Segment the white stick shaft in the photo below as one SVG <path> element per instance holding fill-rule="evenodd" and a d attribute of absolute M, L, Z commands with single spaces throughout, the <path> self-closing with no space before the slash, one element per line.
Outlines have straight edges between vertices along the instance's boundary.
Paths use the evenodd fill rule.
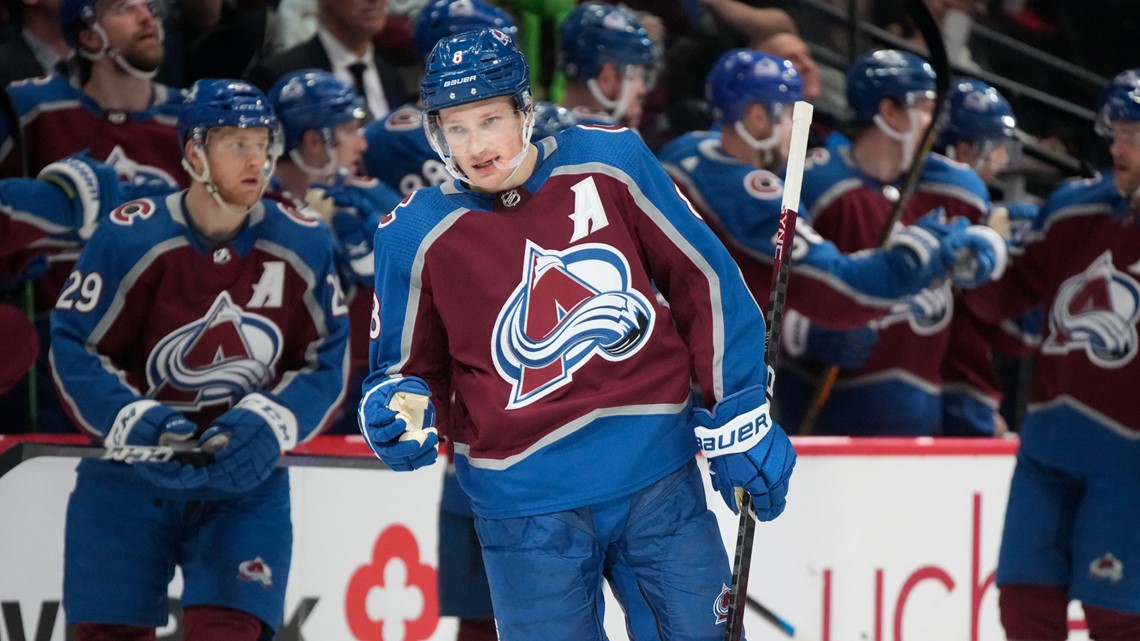
<path fill-rule="evenodd" d="M 813 105 L 805 101 L 797 101 L 794 105 L 791 136 L 789 153 L 784 181 L 782 208 L 799 211 L 803 171 L 806 157 L 808 136 L 813 114 Z"/>

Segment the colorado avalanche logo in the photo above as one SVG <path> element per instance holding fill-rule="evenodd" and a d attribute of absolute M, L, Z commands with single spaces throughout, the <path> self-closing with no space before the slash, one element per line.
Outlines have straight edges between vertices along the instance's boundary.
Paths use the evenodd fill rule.
<path fill-rule="evenodd" d="M 156 166 L 143 164 L 129 157 L 121 146 L 116 145 L 103 162 L 113 167 L 122 178 L 135 185 L 152 184 L 156 181 L 169 185 L 175 188 L 179 186 L 178 181 L 168 172 Z"/>
<path fill-rule="evenodd" d="M 715 600 L 713 606 L 713 611 L 716 618 L 716 626 L 727 622 L 730 603 L 730 588 L 726 585 L 722 584 L 722 590 L 719 595 Z"/>
<path fill-rule="evenodd" d="M 271 588 L 273 584 L 272 577 L 272 568 L 259 556 L 254 559 L 241 562 L 239 566 L 238 578 L 242 580 L 260 583 L 263 588 L 267 589 Z"/>
<path fill-rule="evenodd" d="M 234 403 L 251 391 L 260 388 L 272 380 L 275 365 L 281 353 L 282 336 L 275 324 L 265 317 L 247 312 L 233 303 L 228 292 L 223 291 L 205 316 L 174 331 L 156 345 L 147 364 L 147 375 L 152 397 L 160 399 L 182 409 L 197 409 L 220 403 Z"/>
<path fill-rule="evenodd" d="M 1137 352 L 1138 338 L 1136 325 L 1140 315 L 1140 284 L 1128 274 L 1115 269 L 1111 251 L 1107 251 L 1095 260 L 1085 271 L 1066 280 L 1059 289 L 1050 314 L 1050 335 L 1042 346 L 1043 353 L 1061 354 L 1080 349 L 1084 350 L 1092 362 L 1101 367 L 1112 369 L 1119 368 L 1132 361 Z"/>
<path fill-rule="evenodd" d="M 906 302 L 895 305 L 891 308 L 891 313 L 872 324 L 879 330 L 904 321 L 908 323 L 912 331 L 921 336 L 928 336 L 936 334 L 945 328 L 951 320 L 953 307 L 953 298 L 950 282 L 946 281 L 940 285 L 925 289 L 908 298 Z"/>
<path fill-rule="evenodd" d="M 562 251 L 547 251 L 528 241 L 522 280 L 498 314 L 492 339 L 492 351 L 497 372 L 513 386 L 507 409 L 523 407 L 569 383 L 574 372 L 596 355 L 611 361 L 623 360 L 635 354 L 644 344 L 653 327 L 655 316 L 652 305 L 641 293 L 631 288 L 629 266 L 624 257 L 612 247 L 601 244 L 586 244 Z"/>

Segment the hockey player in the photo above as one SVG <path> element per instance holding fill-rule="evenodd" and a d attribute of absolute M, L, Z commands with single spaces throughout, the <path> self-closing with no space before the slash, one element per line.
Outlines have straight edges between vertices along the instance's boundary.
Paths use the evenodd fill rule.
<path fill-rule="evenodd" d="M 922 133 L 930 122 L 934 95 L 934 73 L 928 63 L 910 53 L 883 49 L 860 56 L 848 71 L 847 96 L 852 115 L 850 144 L 810 150 L 801 190 L 813 229 L 847 253 L 878 247 L 907 171 L 913 162 L 923 162 L 920 178 L 902 216 L 901 223 L 907 226 L 937 207 L 950 219 L 961 217 L 972 223 L 981 221 L 988 208 L 988 192 L 974 171 L 937 154 L 916 158 Z M 815 426 L 818 433 L 901 435 L 929 435 L 941 432 L 941 365 L 948 344 L 954 294 L 950 280 L 922 291 L 878 322 L 879 336 L 866 363 L 857 370 L 842 370 Z M 822 373 L 813 364 L 784 358 L 777 395 L 783 421 L 798 426 L 812 399 Z M 989 234 L 995 253 L 1003 252 L 1004 240 Z M 999 277 L 1000 268 L 990 274 Z"/>
<path fill-rule="evenodd" d="M 188 189 L 160 199 L 132 200 L 113 211 L 90 238 L 52 314 L 52 363 L 58 391 L 78 427 L 108 446 L 196 443 L 215 454 L 204 468 L 182 461 L 131 464 L 93 459 L 81 462 L 67 511 L 63 607 L 77 639 L 154 639 L 154 628 L 167 622 L 166 591 L 176 565 L 183 566 L 184 639 L 268 640 L 281 622 L 291 557 L 290 497 L 287 471 L 276 467 L 280 453 L 315 435 L 331 418 L 344 392 L 347 321 L 329 233 L 317 222 L 261 197 L 281 145 L 279 127 L 264 94 L 241 80 L 201 80 L 191 88 L 178 120 L 187 170 L 195 179 Z"/>
<path fill-rule="evenodd" d="M 1003 280 L 966 298 L 983 319 L 995 322 L 1043 302 L 1046 310 L 1045 336 L 1035 364 L 1029 407 L 1023 427 L 1006 515 L 997 574 L 1002 625 L 1010 641 L 1060 641 L 1068 638 L 1067 611 L 1071 598 L 1082 603 L 1090 637 L 1102 641 L 1122 641 L 1140 638 L 1140 574 L 1134 571 L 1140 561 L 1140 513 L 1135 508 L 1140 496 L 1140 421 L 1130 392 L 1140 381 L 1138 334 L 1140 290 L 1137 273 L 1140 245 L 1140 68 L 1117 75 L 1102 94 L 1096 131 L 1110 140 L 1113 167 L 1089 179 L 1067 181 L 1050 195 L 1023 251 Z"/>
<path fill-rule="evenodd" d="M 125 180 L 139 183 L 166 182 L 171 190 L 186 186 L 189 179 L 182 168 L 175 124 L 183 92 L 151 81 L 163 59 L 163 31 L 157 3 L 140 0 L 61 0 L 59 8 L 60 30 L 75 52 L 73 77 L 57 75 L 19 81 L 6 87 L 14 112 L 12 122 L 0 117 L 0 178 L 34 176 L 47 165 L 73 153 L 87 150 L 93 159 L 113 166 Z M 68 421 L 51 388 L 46 362 L 41 358 L 36 368 L 36 376 L 27 380 L 28 389 L 17 389 L 0 399 L 0 411 L 24 428 L 51 431 L 69 430 Z M 66 282 L 78 244 L 58 244 L 51 268 L 35 282 L 37 323 L 46 354 L 48 312 Z"/>
<path fill-rule="evenodd" d="M 276 168 L 266 197 L 299 207 L 308 207 L 328 224 L 336 235 L 343 282 L 349 288 L 350 343 L 351 363 L 349 374 L 350 384 L 344 411 L 329 429 L 329 433 L 357 433 L 354 409 L 359 399 L 359 386 L 368 370 L 368 327 L 370 323 L 374 263 L 372 237 L 380 219 L 399 203 L 400 197 L 393 189 L 375 179 L 359 177 L 360 159 L 366 145 L 360 129 L 366 115 L 363 102 L 351 87 L 328 72 L 316 70 L 302 70 L 288 73 L 277 81 L 269 91 L 268 98 L 281 124 L 284 136 L 284 153 Z"/>
<path fill-rule="evenodd" d="M 802 98 L 801 79 L 790 61 L 749 49 L 733 49 L 722 55 L 709 71 L 706 91 L 719 123 L 718 131 L 687 133 L 669 143 L 659 154 L 662 164 L 735 257 L 756 300 L 768 301 L 783 185 L 781 178 L 788 150 L 792 104 Z M 888 250 L 852 255 L 841 254 L 832 243 L 821 238 L 805 220 L 797 223 L 782 344 L 789 355 L 848 368 L 858 368 L 874 343 L 875 332 L 865 324 L 888 314 L 900 301 L 954 271 L 958 250 L 966 250 L 982 272 L 956 274 L 967 281 L 982 281 L 1000 260 L 987 240 L 971 230 L 916 226 L 901 231 L 891 238 Z"/>
<path fill-rule="evenodd" d="M 429 57 L 421 89 L 429 138 L 456 180 L 410 194 L 377 231 L 377 296 L 373 328 L 372 369 L 360 409 L 361 429 L 377 455 L 394 469 L 411 470 L 435 461 L 438 424 L 455 445 L 458 478 L 473 503 L 500 639 L 604 639 L 597 606 L 604 572 L 619 564 L 637 574 L 640 592 L 617 589 L 618 598 L 653 610 L 665 638 L 720 639 L 724 634 L 717 608 L 731 574 L 714 516 L 707 509 L 694 455 L 699 446 L 709 458 L 715 486 L 734 507 L 733 485 L 752 493 L 759 518 L 769 520 L 781 514 L 795 457 L 789 440 L 768 415 L 763 362 L 763 318 L 725 249 L 678 195 L 675 186 L 635 133 L 624 128 L 574 127 L 536 144 L 529 142 L 532 112 L 527 63 L 507 34 L 486 29 L 443 39 Z M 691 399 L 690 371 L 699 385 L 700 399 Z M 672 306 L 657 302 L 655 286 Z"/>
<path fill-rule="evenodd" d="M 656 59 L 653 42 L 635 14 L 625 7 L 597 2 L 576 5 L 561 25 L 557 65 L 566 78 L 565 94 L 560 104 L 570 109 L 580 124 L 616 124 L 637 129 L 642 118 L 642 102 L 654 82 Z"/>
<path fill-rule="evenodd" d="M 1017 427 L 1016 423 L 1007 428 L 1007 417 L 997 411 L 1005 394 L 1021 397 L 1023 384 L 1018 373 L 1024 371 L 1015 359 L 1031 351 L 1039 341 L 1040 312 L 1032 312 L 1016 322 L 1011 320 L 996 326 L 981 322 L 968 307 L 956 305 L 950 332 L 950 340 L 943 366 L 943 434 L 968 436 L 1000 434 Z M 947 121 L 940 131 L 935 147 L 948 157 L 970 167 L 989 187 L 1000 173 L 1016 162 L 1020 154 L 1020 143 L 1016 137 L 1016 121 L 1011 106 L 995 88 L 980 80 L 962 77 L 953 79 L 950 90 Z M 1018 202 L 992 207 L 986 218 L 1009 238 L 1012 252 L 1017 253 L 1038 212 L 1038 205 L 1030 202 Z M 995 358 L 1013 364 L 1006 381 L 1001 380 Z M 1008 418 L 1017 418 L 1014 411 Z"/>
<path fill-rule="evenodd" d="M 434 186 L 449 180 L 450 176 L 429 144 L 423 130 L 422 105 L 419 101 L 396 108 L 387 117 L 369 124 L 364 131 L 368 147 L 361 158 L 366 174 L 379 179 L 405 196 L 420 188 Z M 413 38 L 417 59 L 424 62 L 435 45 L 442 38 L 481 28 L 493 28 L 513 36 L 516 28 L 510 15 L 495 5 L 479 0 L 434 0 L 423 7 L 416 19 L 413 29 Z"/>

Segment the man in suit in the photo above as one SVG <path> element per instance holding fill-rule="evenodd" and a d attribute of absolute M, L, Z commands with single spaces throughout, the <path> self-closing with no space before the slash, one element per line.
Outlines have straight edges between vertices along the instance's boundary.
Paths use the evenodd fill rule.
<path fill-rule="evenodd" d="M 387 0 L 318 0 L 319 31 L 311 39 L 263 60 L 247 72 L 247 79 L 253 84 L 266 90 L 279 78 L 290 71 L 313 68 L 331 72 L 338 78 L 356 88 L 358 93 L 364 97 L 371 119 L 382 118 L 390 111 L 408 101 L 408 95 L 398 70 L 391 62 L 379 56 L 373 45 L 373 38 L 384 29 L 387 23 Z"/>
<path fill-rule="evenodd" d="M 21 28 L 10 40 L 0 45 L 0 60 L 5 61 L 0 67 L 0 87 L 4 87 L 12 81 L 47 75 L 55 71 L 58 65 L 70 56 L 70 48 L 59 29 L 58 10 L 60 0 L 7 0 L 8 13 Z"/>

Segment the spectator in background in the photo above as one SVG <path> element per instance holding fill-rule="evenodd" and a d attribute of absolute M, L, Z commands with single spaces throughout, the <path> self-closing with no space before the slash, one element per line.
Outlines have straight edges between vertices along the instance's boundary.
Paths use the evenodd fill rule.
<path fill-rule="evenodd" d="M 1140 289 L 1136 267 L 1140 258 L 1140 69 L 1133 69 L 1115 76 L 1103 90 L 1095 131 L 1109 140 L 1113 166 L 1091 178 L 1066 181 L 1048 197 L 1021 256 L 1016 257 L 1006 278 L 967 297 L 973 309 L 985 320 L 996 323 L 1043 303 L 1047 316 L 1045 335 L 1035 363 L 1029 410 L 1024 422 L 1006 512 L 996 578 L 1001 620 L 1007 638 L 1013 641 L 1063 641 L 1069 638 L 1067 615 L 1071 599 L 1081 602 L 1090 638 L 1100 641 L 1130 641 L 1140 637 L 1140 573 L 1133 571 L 1140 556 L 1140 510 L 1140 421 L 1134 394 L 1140 380 L 1138 333 Z"/>
<path fill-rule="evenodd" d="M 911 164 L 923 163 L 918 182 L 899 222 L 908 226 L 935 208 L 942 208 L 948 221 L 960 217 L 978 223 L 988 211 L 988 192 L 973 170 L 935 154 L 923 158 L 916 155 L 934 106 L 934 72 L 928 63 L 912 54 L 896 50 L 880 50 L 863 55 L 849 68 L 847 79 L 847 98 L 853 114 L 850 143 L 812 150 L 804 173 L 802 194 L 813 228 L 847 254 L 876 247 L 892 232 L 887 226 Z M 830 434 L 873 435 L 931 435 L 941 433 L 941 365 L 947 350 L 954 292 L 950 281 L 925 289 L 877 323 L 880 335 L 866 363 L 857 370 L 842 370 L 814 425 L 804 426 L 804 417 L 819 402 L 817 390 L 823 373 L 812 363 L 796 359 L 782 359 L 776 394 L 781 420 L 799 430 Z M 985 228 L 976 228 L 993 242 L 995 255 L 1005 256 L 1005 241 Z"/>
<path fill-rule="evenodd" d="M 6 0 L 9 10 L 20 30 L 8 41 L 0 45 L 0 87 L 5 87 L 13 81 L 52 74 L 70 57 L 71 47 L 59 29 L 59 0 Z"/>
<path fill-rule="evenodd" d="M 75 278 L 88 284 L 63 293 L 52 312 L 53 354 L 60 393 L 76 426 L 107 446 L 195 443 L 213 454 L 204 467 L 182 460 L 133 464 L 91 458 L 80 462 L 67 510 L 63 606 L 77 641 L 155 638 L 154 629 L 168 622 L 167 590 L 177 566 L 183 568 L 183 635 L 186 641 L 261 641 L 271 638 L 282 621 L 292 553 L 289 472 L 276 466 L 280 453 L 317 434 L 329 421 L 343 395 L 347 322 L 328 231 L 312 234 L 314 223 L 261 198 L 281 146 L 279 127 L 264 95 L 244 81 L 208 80 L 193 85 L 177 120 L 192 186 L 162 199 L 131 200 L 99 225 L 76 264 Z"/>
<path fill-rule="evenodd" d="M 56 74 L 45 80 L 15 82 L 6 88 L 20 129 L 12 130 L 6 119 L 0 119 L 0 177 L 33 176 L 50 163 L 86 148 L 93 159 L 111 165 L 130 183 L 164 183 L 170 190 L 189 183 L 178 152 L 176 118 L 184 93 L 151 80 L 164 59 L 163 32 L 154 4 L 140 0 L 62 0 L 59 9 L 60 30 L 75 52 L 72 65 L 74 77 Z M 58 431 L 70 429 L 50 385 L 50 376 L 46 360 L 48 335 L 46 312 L 54 303 L 68 276 L 78 245 L 73 243 L 53 244 L 53 268 L 36 281 L 36 320 L 41 340 L 41 358 L 32 377 L 0 398 L 0 409 L 14 429 Z M 25 262 L 28 253 L 42 253 L 42 249 L 12 256 L 10 260 Z M 53 104 L 53 110 L 41 109 L 42 104 Z"/>
<path fill-rule="evenodd" d="M 805 100 L 813 104 L 814 108 L 809 145 L 813 147 L 826 145 L 840 122 L 846 118 L 845 82 L 843 74 L 829 67 L 821 67 L 815 61 L 806 43 L 801 39 L 796 30 L 774 30 L 753 41 L 751 47 L 759 51 L 788 60 L 798 71 L 803 83 L 803 95 Z"/>
<path fill-rule="evenodd" d="M 387 24 L 386 0 L 319 0 L 318 7 L 319 28 L 316 35 L 307 41 L 260 61 L 247 73 L 247 78 L 255 85 L 266 90 L 288 72 L 303 69 L 318 69 L 331 72 L 338 78 L 353 87 L 364 100 L 370 120 L 382 118 L 409 100 L 400 70 L 376 50 L 372 40 Z"/>

